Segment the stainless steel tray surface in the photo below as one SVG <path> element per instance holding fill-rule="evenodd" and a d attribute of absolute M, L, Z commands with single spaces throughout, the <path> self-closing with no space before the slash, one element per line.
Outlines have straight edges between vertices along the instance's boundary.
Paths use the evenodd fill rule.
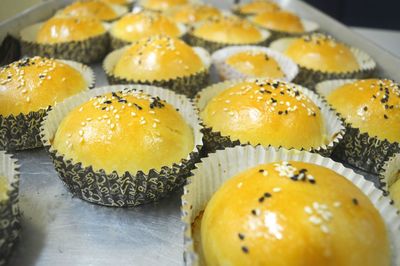
<path fill-rule="evenodd" d="M 22 213 L 22 231 L 21 238 L 10 261 L 10 265 L 112 265 L 183 265 L 183 239 L 182 224 L 180 220 L 180 198 L 182 190 L 177 191 L 159 202 L 129 209 L 123 209 L 104 207 L 88 203 L 72 196 L 63 185 L 56 173 L 49 157 L 42 148 L 15 153 L 21 164 L 20 205 Z M 379 76 L 400 80 L 400 60 L 382 49 L 364 39 L 341 24 L 302 2 L 294 0 L 281 0 L 283 6 L 296 12 L 301 16 L 318 22 L 324 30 L 350 44 L 366 51 L 379 63 Z M 15 33 L 23 27 L 51 16 L 55 10 L 69 2 L 65 0 L 46 2 L 13 19 L 0 24 L 0 41 L 7 32 Z M 99 64 L 94 66 L 97 86 L 108 85 L 104 74 Z M 221 1 L 206 1 L 226 10 L 233 1 Z M 374 179 L 371 175 L 365 174 L 368 179 Z"/>

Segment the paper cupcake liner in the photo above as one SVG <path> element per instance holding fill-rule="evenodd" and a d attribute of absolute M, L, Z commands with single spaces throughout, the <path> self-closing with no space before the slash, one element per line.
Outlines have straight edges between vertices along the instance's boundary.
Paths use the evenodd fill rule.
<path fill-rule="evenodd" d="M 112 51 L 115 50 L 122 48 L 133 43 L 135 42 L 133 41 L 127 41 L 117 37 L 112 34 L 111 29 L 110 31 L 110 46 Z M 185 38 L 187 30 L 185 25 L 181 23 L 176 23 L 179 29 L 180 33 L 180 35 L 176 38 L 179 38 L 183 40 L 185 40 Z"/>
<path fill-rule="evenodd" d="M 95 63 L 101 61 L 109 50 L 109 36 L 107 32 L 103 34 L 80 41 L 74 41 L 51 44 L 44 44 L 36 42 L 36 36 L 40 28 L 43 23 L 38 23 L 23 29 L 20 33 L 21 52 L 25 55 L 32 56 L 39 56 L 71 60 L 87 64 Z"/>
<path fill-rule="evenodd" d="M 32 149 L 43 146 L 39 136 L 41 124 L 46 114 L 51 108 L 51 106 L 47 107 L 36 111 L 32 111 L 26 114 L 22 113 L 15 115 L 4 116 L 0 114 L 0 149 L 8 150 L 8 151 Z M 57 60 L 69 65 L 80 72 L 83 76 L 88 85 L 88 89 L 93 88 L 95 84 L 95 76 L 93 70 L 88 66 L 75 62 L 67 60 Z"/>
<path fill-rule="evenodd" d="M 388 161 L 386 161 L 380 174 L 380 182 L 383 188 L 384 194 L 389 196 L 390 198 L 389 187 L 391 186 L 397 181 L 400 179 L 400 153 L 397 153 L 390 157 Z M 400 202 L 395 202 L 393 198 L 391 203 L 392 203 L 396 206 L 398 210 L 397 212 L 400 216 Z"/>
<path fill-rule="evenodd" d="M 326 72 L 317 70 L 313 70 L 299 65 L 300 70 L 299 73 L 293 82 L 300 84 L 306 87 L 314 90 L 316 84 L 320 82 L 325 80 L 338 79 L 348 79 L 353 78 L 361 79 L 365 78 L 372 77 L 376 69 L 376 63 L 369 55 L 362 51 L 354 47 L 350 47 L 351 51 L 355 57 L 360 67 L 360 69 L 356 71 L 340 72 Z M 279 52 L 284 52 L 288 46 L 295 38 L 282 38 L 274 41 L 270 44 L 270 48 Z"/>
<path fill-rule="evenodd" d="M 41 131 L 41 138 L 53 161 L 55 168 L 64 184 L 70 191 L 74 195 L 84 200 L 101 205 L 117 207 L 131 207 L 150 202 L 156 201 L 164 197 L 170 192 L 183 185 L 195 163 L 199 161 L 199 151 L 202 145 L 202 135 L 198 121 L 198 118 L 191 101 L 182 95 L 178 95 L 169 90 L 153 86 L 139 85 L 117 85 L 103 87 L 73 96 L 58 105 L 49 112 L 42 124 Z M 51 146 L 51 142 L 61 121 L 75 107 L 87 101 L 92 97 L 110 92 L 120 91 L 126 89 L 140 90 L 151 95 L 157 96 L 178 108 L 181 114 L 189 125 L 192 127 L 194 135 L 194 145 L 193 149 L 188 156 L 175 163 L 171 166 L 164 166 L 160 169 L 152 169 L 145 173 L 141 171 L 134 173 L 118 173 L 114 171 L 108 174 L 104 169 L 96 170 L 88 164 L 88 166 L 65 157 Z"/>
<path fill-rule="evenodd" d="M 307 97 L 319 107 L 323 118 L 326 129 L 326 133 L 329 143 L 307 150 L 313 152 L 318 153 L 324 156 L 330 156 L 334 148 L 339 144 L 343 137 L 345 129 L 342 122 L 338 117 L 322 100 L 318 95 L 309 90 L 298 85 L 296 85 Z M 207 126 L 202 122 L 203 127 L 202 132 L 203 132 L 204 152 L 211 153 L 228 147 L 232 147 L 240 145 L 252 145 L 248 142 L 242 142 L 237 139 L 233 139 L 229 136 L 225 136 L 221 132 L 212 130 L 212 127 Z M 202 90 L 195 98 L 195 104 L 199 113 L 204 109 L 209 101 L 221 92 L 235 84 L 245 80 L 233 80 L 219 83 L 210 86 Z M 257 78 L 257 80 L 263 81 L 268 79 L 263 79 Z M 256 79 L 247 79 L 247 80 L 251 81 Z"/>
<path fill-rule="evenodd" d="M 198 252 L 195 248 L 194 239 L 198 242 L 201 240 L 199 235 L 193 236 L 192 224 L 198 216 L 205 208 L 212 196 L 226 180 L 247 169 L 263 163 L 268 163 L 276 161 L 299 161 L 316 164 L 332 170 L 345 177 L 360 189 L 371 201 L 382 217 L 387 227 L 389 237 L 391 242 L 392 258 L 392 265 L 400 265 L 400 257 L 397 251 L 400 250 L 400 218 L 395 209 L 390 203 L 389 199 L 383 196 L 382 192 L 374 186 L 372 182 L 365 180 L 362 176 L 357 174 L 350 169 L 330 159 L 316 154 L 303 151 L 269 148 L 245 146 L 246 147 L 239 147 L 231 148 L 211 154 L 200 163 L 196 164 L 196 169 L 193 170 L 193 176 L 189 177 L 182 198 L 182 220 L 184 223 L 184 260 L 186 265 L 204 265 Z M 196 225 L 198 227 L 199 221 L 198 219 Z"/>
<path fill-rule="evenodd" d="M 108 82 L 111 84 L 138 84 L 151 85 L 159 87 L 167 88 L 177 93 L 186 95 L 191 99 L 196 93 L 209 84 L 209 68 L 211 64 L 211 60 L 210 56 L 207 51 L 199 47 L 192 47 L 196 53 L 201 59 L 205 67 L 203 71 L 186 76 L 173 78 L 165 80 L 130 80 L 117 76 L 113 74 L 113 70 L 119 59 L 128 47 L 125 47 L 114 51 L 107 55 L 103 63 L 103 68 L 106 74 Z"/>
<path fill-rule="evenodd" d="M 212 54 L 212 60 L 215 67 L 219 75 L 222 80 L 252 78 L 251 76 L 242 73 L 236 70 L 225 62 L 231 56 L 240 52 L 250 51 L 253 52 L 261 52 L 276 60 L 285 75 L 282 80 L 290 82 L 295 78 L 298 73 L 298 66 L 292 60 L 280 53 L 272 50 L 268 48 L 257 46 L 232 46 L 224 48 L 217 51 Z"/>
<path fill-rule="evenodd" d="M 390 142 L 386 139 L 382 140 L 365 132 L 361 132 L 358 128 L 353 127 L 352 124 L 346 122 L 342 116 L 338 112 L 333 109 L 343 121 L 346 129 L 345 134 L 342 141 L 338 144 L 334 150 L 333 155 L 338 159 L 362 170 L 375 174 L 379 174 L 385 162 L 394 154 L 400 152 L 400 144 L 396 142 Z M 348 79 L 346 80 L 334 80 L 321 82 L 316 85 L 316 90 L 322 97 L 326 97 L 331 92 L 340 86 L 356 81 L 355 79 Z"/>
<path fill-rule="evenodd" d="M 192 46 L 197 46 L 202 47 L 212 53 L 216 51 L 225 47 L 232 46 L 245 45 L 264 46 L 264 47 L 268 46 L 268 45 L 270 41 L 270 37 L 271 33 L 268 31 L 264 30 L 260 30 L 263 36 L 263 40 L 259 42 L 256 43 L 252 43 L 234 44 L 217 42 L 211 41 L 198 37 L 194 35 L 190 32 L 186 35 L 186 41 Z"/>
<path fill-rule="evenodd" d="M 18 205 L 19 183 L 19 166 L 16 159 L 12 158 L 12 156 L 0 150 L 0 176 L 7 178 L 9 187 L 8 190 L 8 198 L 0 203 L 0 265 L 5 265 L 12 252 L 13 247 L 19 239 L 20 225 L 20 213 Z"/>

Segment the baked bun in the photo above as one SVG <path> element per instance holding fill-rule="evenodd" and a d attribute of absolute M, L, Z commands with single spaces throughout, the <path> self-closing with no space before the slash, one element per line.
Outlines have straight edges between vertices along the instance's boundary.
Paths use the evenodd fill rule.
<path fill-rule="evenodd" d="M 210 41 L 219 43 L 234 44 L 240 44 L 259 43 L 265 39 L 260 30 L 249 22 L 245 20 L 235 16 L 215 16 L 217 17 L 212 17 L 204 21 L 194 28 L 192 34 L 197 37 Z"/>
<path fill-rule="evenodd" d="M 305 95 L 300 88 L 293 84 L 279 81 L 265 81 L 250 80 L 238 82 L 226 89 L 210 100 L 200 114 L 205 126 L 211 127 L 213 131 L 218 131 L 224 136 L 228 136 L 233 140 L 240 140 L 241 143 L 249 143 L 253 145 L 260 144 L 264 146 L 272 145 L 276 147 L 281 146 L 286 148 L 307 149 L 318 147 L 326 143 L 325 128 L 323 119 L 319 107 Z"/>
<path fill-rule="evenodd" d="M 383 219 L 368 198 L 354 185 L 344 177 L 327 168 L 309 163 L 289 161 L 263 164 L 247 170 L 227 180 L 216 192 L 208 203 L 204 212 L 201 227 L 201 235 L 202 247 L 207 265 L 326 265 L 344 266 L 363 265 L 367 266 L 390 265 L 390 244 Z"/>
<path fill-rule="evenodd" d="M 359 128 L 361 132 L 365 132 L 382 140 L 386 139 L 390 142 L 400 142 L 400 132 L 399 128 L 400 122 L 400 89 L 398 84 L 390 80 L 367 79 L 365 80 L 358 80 L 344 85 L 333 90 L 327 97 L 329 104 L 349 123 L 355 128 Z"/>
<path fill-rule="evenodd" d="M 235 9 L 235 11 L 243 15 L 248 15 L 259 14 L 259 13 L 275 11 L 279 10 L 280 8 L 278 4 L 272 1 L 268 0 L 256 0 L 240 5 Z"/>
<path fill-rule="evenodd" d="M 95 97 L 72 110 L 62 121 L 58 128 L 53 141 L 53 147 L 67 158 L 76 162 L 80 162 L 85 166 L 92 166 L 94 170 L 104 169 L 108 173 L 115 171 L 120 174 L 127 172 L 134 173 L 141 171 L 146 173 L 151 169 L 159 170 L 164 166 L 171 166 L 175 163 L 179 163 L 181 159 L 186 158 L 193 149 L 194 141 L 193 131 L 174 107 L 166 102 L 138 91 L 122 91 L 103 95 Z"/>
<path fill-rule="evenodd" d="M 56 16 L 51 18 L 44 23 L 41 27 L 36 37 L 36 42 L 44 44 L 51 44 L 67 42 L 75 41 L 79 41 L 86 40 L 92 37 L 98 36 L 105 33 L 106 29 L 100 21 L 94 18 L 88 17 L 82 17 L 60 16 Z"/>
<path fill-rule="evenodd" d="M 188 0 L 141 0 L 140 3 L 140 5 L 146 9 L 148 9 L 158 11 L 164 11 L 177 6 L 187 4 L 188 2 Z"/>
<path fill-rule="evenodd" d="M 117 12 L 113 9 L 112 5 L 100 0 L 83 0 L 77 1 L 65 7 L 61 12 L 61 14 L 73 16 L 76 16 L 80 18 L 87 16 L 96 18 L 103 21 L 108 21 L 116 19 L 118 16 Z"/>
<path fill-rule="evenodd" d="M 304 28 L 300 18 L 296 15 L 290 12 L 286 11 L 278 10 L 280 11 L 264 12 L 259 14 L 251 18 L 251 21 L 257 25 L 267 29 L 291 33 L 304 33 Z"/>
<path fill-rule="evenodd" d="M 140 80 L 144 81 L 163 80 L 192 75 L 206 69 L 201 59 L 196 53 L 194 49 L 181 40 L 164 36 L 156 36 L 154 37 L 141 39 L 130 46 L 123 54 L 115 66 L 114 71 L 114 75 L 120 78 L 124 78 L 130 80 Z"/>
<path fill-rule="evenodd" d="M 46 108 L 59 102 L 70 96 L 85 90 L 89 86 L 80 72 L 72 67 L 60 61 L 56 60 L 39 57 L 25 58 L 1 68 L 0 73 L 1 88 L 0 93 L 0 115 L 6 116 L 11 115 L 17 115 L 21 113 L 26 114 L 32 111 L 37 111 L 41 109 Z"/>
<path fill-rule="evenodd" d="M 230 56 L 226 59 L 225 63 L 240 73 L 250 77 L 259 77 L 280 78 L 284 78 L 285 76 L 284 72 L 281 69 L 277 61 L 263 52 L 247 51 L 243 51 L 237 53 Z"/>
<path fill-rule="evenodd" d="M 187 4 L 170 9 L 166 14 L 173 20 L 176 22 L 188 24 L 198 22 L 207 19 L 211 17 L 220 15 L 220 11 L 216 8 L 212 6 L 204 4 L 198 4 L 190 3 L 192 4 Z"/>
<path fill-rule="evenodd" d="M 133 2 L 133 0 L 101 0 L 103 1 L 110 4 L 125 5 L 127 5 Z"/>
<path fill-rule="evenodd" d="M 329 36 L 321 34 L 312 34 L 312 35 L 296 38 L 286 49 L 284 53 L 301 66 L 314 70 L 317 70 L 327 72 L 350 72 L 359 70 L 360 68 L 356 58 L 350 49 L 344 44 L 337 41 Z"/>
<path fill-rule="evenodd" d="M 161 34 L 166 35 L 172 37 L 178 37 L 182 34 L 177 24 L 172 21 L 159 13 L 154 12 L 150 11 L 142 11 L 137 13 L 130 13 L 124 16 L 113 24 L 111 28 L 111 34 L 116 37 L 125 41 L 131 42 L 139 40 L 141 38 L 148 37 Z"/>

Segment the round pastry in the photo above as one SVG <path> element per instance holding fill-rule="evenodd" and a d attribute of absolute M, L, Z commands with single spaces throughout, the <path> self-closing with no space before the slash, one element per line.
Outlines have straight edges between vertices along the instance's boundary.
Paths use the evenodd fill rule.
<path fill-rule="evenodd" d="M 254 44 L 257 45 L 265 45 L 266 41 L 270 34 L 266 31 L 261 30 L 249 22 L 236 16 L 224 16 L 215 16 L 203 21 L 194 27 L 194 29 L 189 33 L 188 40 L 190 44 L 203 47 L 212 52 L 223 47 L 234 45 Z"/>
<path fill-rule="evenodd" d="M 87 16 L 96 18 L 103 21 L 111 21 L 116 19 L 122 15 L 128 12 L 127 8 L 122 6 L 116 5 L 112 5 L 104 1 L 98 0 L 83 0 L 77 1 L 65 7 L 60 13 L 66 15 L 79 17 L 79 18 L 83 17 L 87 17 Z"/>
<path fill-rule="evenodd" d="M 233 11 L 238 14 L 247 16 L 248 15 L 252 15 L 266 12 L 277 11 L 280 9 L 279 5 L 273 1 L 269 0 L 254 0 L 250 2 L 242 4 L 234 7 Z"/>
<path fill-rule="evenodd" d="M 325 80 L 343 78 L 363 78 L 371 76 L 377 65 L 370 56 L 360 50 L 349 46 L 336 40 L 330 36 L 318 33 L 296 38 L 283 38 L 272 42 L 270 46 L 272 49 L 283 53 L 289 57 L 300 66 L 300 72 L 295 82 L 313 89 L 316 83 Z"/>
<path fill-rule="evenodd" d="M 145 37 L 149 37 L 160 34 L 172 37 L 181 37 L 185 32 L 184 26 L 178 24 L 159 13 L 148 11 L 142 11 L 137 13 L 130 13 L 124 16 L 119 20 L 113 23 L 110 32 L 112 38 L 111 43 L 113 49 L 117 49 Z"/>
<path fill-rule="evenodd" d="M 244 171 L 227 180 L 214 194 L 208 203 L 204 212 L 201 227 L 201 235 L 202 247 L 207 265 L 349 265 L 390 265 L 391 258 L 389 237 L 382 217 L 366 195 L 343 176 L 330 169 L 315 164 L 295 161 L 277 161 L 272 163 L 262 164 Z"/>
<path fill-rule="evenodd" d="M 190 3 L 192 4 L 187 4 L 175 7 L 167 11 L 166 14 L 174 21 L 178 23 L 190 24 L 202 21 L 211 17 L 220 15 L 220 11 L 216 8 L 210 5 L 204 4 L 198 4 Z"/>
<path fill-rule="evenodd" d="M 170 167 L 184 158 L 193 150 L 193 131 L 173 106 L 159 99 L 140 92 L 133 93 L 115 92 L 96 97 L 76 107 L 63 119 L 58 128 L 53 141 L 53 147 L 67 158 L 82 163 L 86 166 L 92 166 L 94 170 L 104 169 L 108 173 L 115 171 L 121 174 L 127 171 L 133 173 L 140 171 L 147 173 L 152 169 L 160 170 L 164 166 Z"/>
<path fill-rule="evenodd" d="M 131 7 L 132 3 L 133 5 L 134 0 L 101 0 L 103 1 L 110 4 L 117 5 L 123 5 Z"/>
<path fill-rule="evenodd" d="M 0 217 L 2 224 L 0 230 L 0 239 L 1 243 L 0 248 L 0 265 L 6 265 L 13 248 L 19 238 L 20 226 L 20 213 L 18 205 L 19 183 L 19 175 L 17 161 L 3 151 L 0 151 Z"/>
<path fill-rule="evenodd" d="M 400 210 L 400 153 L 398 153 L 394 155 L 385 163 L 383 170 L 380 174 L 381 180 L 383 182 L 383 186 L 385 191 L 388 192 L 389 196 L 393 201 L 398 210 Z"/>
<path fill-rule="evenodd" d="M 165 11 L 171 8 L 181 5 L 187 4 L 188 2 L 188 0 L 140 0 L 139 3 L 139 5 L 146 9 L 157 11 Z"/>
<path fill-rule="evenodd" d="M 158 87 L 139 85 L 119 85 L 100 88 L 76 95 L 59 104 L 48 113 L 41 129 L 42 142 L 53 158 L 55 167 L 60 177 L 74 195 L 87 201 L 103 205 L 121 207 L 134 206 L 158 200 L 183 184 L 199 157 L 199 149 L 202 145 L 202 136 L 197 115 L 190 100 L 169 90 Z"/>
<path fill-rule="evenodd" d="M 251 18 L 252 22 L 261 27 L 271 30 L 286 32 L 291 33 L 304 33 L 305 30 L 301 20 L 298 16 L 290 12 L 279 10 L 281 11 L 264 12 L 257 15 Z"/>
<path fill-rule="evenodd" d="M 26 149 L 42 146 L 38 135 L 41 122 L 48 108 L 70 96 L 85 90 L 94 83 L 93 72 L 87 67 L 80 64 L 69 61 L 61 61 L 38 57 L 22 59 L 0 69 L 1 90 L 0 91 L 0 119 L 1 123 L 0 138 L 0 148 L 13 150 L 16 149 Z"/>
<path fill-rule="evenodd" d="M 104 62 L 104 68 L 111 84 L 128 83 L 156 84 L 162 87 L 167 87 L 192 97 L 198 90 L 208 82 L 208 70 L 210 63 L 209 54 L 203 49 L 189 46 L 182 40 L 165 36 L 153 36 L 155 37 L 143 38 L 134 43 L 130 46 L 117 50 L 107 56 Z"/>
<path fill-rule="evenodd" d="M 400 153 L 400 134 L 397 129 L 400 122 L 400 89 L 398 84 L 390 80 L 369 79 L 365 80 L 335 80 L 318 83 L 316 89 L 340 115 L 344 121 L 346 126 L 346 133 L 343 140 L 335 150 L 335 156 L 354 166 L 373 173 L 378 174 L 387 159 L 395 153 Z"/>
<path fill-rule="evenodd" d="M 34 24 L 24 29 L 20 32 L 22 49 L 23 53 L 32 56 L 40 55 L 41 56 L 72 60 L 85 63 L 92 63 L 98 61 L 103 58 L 108 48 L 108 39 L 106 26 L 96 19 L 91 17 L 76 17 L 59 15 L 49 19 L 43 23 Z"/>

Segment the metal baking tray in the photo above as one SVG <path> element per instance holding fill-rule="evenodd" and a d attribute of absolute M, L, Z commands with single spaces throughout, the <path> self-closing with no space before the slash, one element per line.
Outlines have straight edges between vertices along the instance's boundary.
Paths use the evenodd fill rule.
<path fill-rule="evenodd" d="M 22 230 L 20 240 L 10 261 L 10 265 L 26 266 L 31 265 L 183 265 L 183 233 L 180 218 L 180 201 L 181 189 L 159 202 L 129 209 L 110 208 L 94 205 L 73 197 L 65 188 L 56 173 L 49 157 L 42 148 L 15 153 L 21 164 L 20 205 L 22 213 Z M 282 6 L 295 12 L 304 18 L 318 22 L 323 30 L 347 43 L 364 50 L 376 60 L 379 66 L 378 75 L 400 81 L 400 59 L 365 39 L 345 26 L 303 2 L 295 0 L 281 0 Z M 31 24 L 48 18 L 58 9 L 72 1 L 64 0 L 53 0 L 42 3 L 20 14 L 16 17 L 0 24 L 0 41 L 8 33 L 17 34 L 20 29 Z M 108 85 L 100 64 L 91 66 L 95 69 L 97 86 Z M 207 2 L 228 10 L 234 0 L 212 0 Z M 364 173 L 368 180 L 375 177 Z"/>

